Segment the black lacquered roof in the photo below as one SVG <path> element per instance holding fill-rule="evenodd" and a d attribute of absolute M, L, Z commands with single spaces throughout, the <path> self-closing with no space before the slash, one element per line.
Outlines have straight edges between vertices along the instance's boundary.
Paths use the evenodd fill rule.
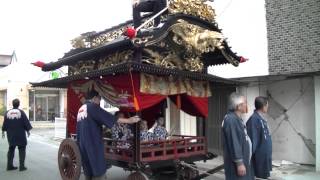
<path fill-rule="evenodd" d="M 98 47 L 90 48 L 74 49 L 69 52 L 62 58 L 55 62 L 45 64 L 42 68 L 43 71 L 49 71 L 57 69 L 63 66 L 67 66 L 75 64 L 80 61 L 91 60 L 100 56 L 103 56 L 119 50 L 122 51 L 130 49 L 134 49 L 135 47 L 131 40 L 124 36 L 123 36 L 112 41 L 102 45 Z M 216 23 L 212 23 L 193 16 L 182 14 L 175 14 L 168 16 L 162 28 L 158 29 L 151 29 L 147 31 L 147 35 L 152 35 L 156 37 L 166 32 L 170 26 L 172 24 L 178 20 L 181 19 L 214 31 L 221 32 Z M 230 63 L 222 54 L 220 51 L 214 51 L 202 55 L 203 62 L 206 66 L 224 64 Z M 128 25 L 128 26 L 133 22 L 129 21 L 105 30 L 101 32 L 93 33 L 90 34 L 90 38 L 94 38 L 102 33 L 110 32 L 118 29 Z M 231 57 L 240 63 L 240 57 L 238 56 L 231 50 L 226 41 L 223 42 L 225 52 Z"/>
<path fill-rule="evenodd" d="M 208 74 L 196 72 L 185 71 L 173 69 L 166 69 L 153 65 L 141 63 L 133 62 L 127 62 L 121 64 L 115 65 L 104 69 L 91 71 L 89 72 L 75 75 L 64 77 L 57 79 L 45 81 L 37 83 L 30 83 L 34 86 L 41 87 L 51 87 L 66 88 L 68 84 L 73 81 L 79 80 L 92 79 L 96 79 L 102 76 L 110 76 L 120 74 L 128 74 L 129 71 L 134 72 L 138 72 L 162 76 L 172 76 L 190 79 L 193 80 L 203 80 L 225 85 L 233 86 L 240 83 L 236 81 L 226 79 Z"/>

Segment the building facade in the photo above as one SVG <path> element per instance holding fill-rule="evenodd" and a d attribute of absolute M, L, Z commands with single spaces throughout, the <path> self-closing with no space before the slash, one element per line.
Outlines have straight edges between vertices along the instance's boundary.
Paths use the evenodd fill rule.
<path fill-rule="evenodd" d="M 269 110 L 267 115 L 267 119 L 271 134 L 273 143 L 273 160 L 285 160 L 297 163 L 306 164 L 316 164 L 316 128 L 314 128 L 316 124 L 315 117 L 316 117 L 315 108 L 315 96 L 314 81 L 312 76 L 301 75 L 297 76 L 284 75 L 265 76 L 245 78 L 238 79 L 246 84 L 238 87 L 238 91 L 247 97 L 250 112 L 243 117 L 246 121 L 254 110 L 254 99 L 258 96 L 263 96 L 268 97 L 269 103 Z"/>
<path fill-rule="evenodd" d="M 20 108 L 25 111 L 27 115 L 31 121 L 53 121 L 55 117 L 65 117 L 66 107 L 66 89 L 32 87 L 29 82 L 34 82 L 49 79 L 51 78 L 51 74 L 42 72 L 40 69 L 30 64 L 15 62 L 5 67 L 0 69 L 0 110 L 3 111 L 12 108 L 12 100 L 19 97 L 20 103 Z"/>
<path fill-rule="evenodd" d="M 258 96 L 265 96 L 269 98 L 269 108 L 268 119 L 273 140 L 273 159 L 278 160 L 287 160 L 304 164 L 315 164 L 317 169 L 320 170 L 320 95 L 319 81 L 320 73 L 320 1 L 316 0 L 300 1 L 265 1 L 266 5 L 267 34 L 268 40 L 268 47 L 269 75 L 256 77 L 241 78 L 237 79 L 248 84 L 237 87 L 238 91 L 247 96 L 251 113 L 254 109 L 254 98 Z M 248 119 L 250 113 L 243 119 Z"/>
<path fill-rule="evenodd" d="M 299 163 L 308 164 L 315 164 L 318 170 L 320 170 L 320 87 L 319 81 L 320 77 L 320 0 L 309 0 L 305 1 L 295 0 L 287 0 L 281 1 L 269 0 L 265 2 L 265 18 L 262 20 L 260 16 L 256 16 L 252 19 L 259 19 L 259 21 L 266 21 L 267 46 L 259 58 L 248 53 L 250 61 L 257 65 L 253 68 L 246 70 L 255 75 L 257 70 L 261 67 L 261 57 L 263 60 L 266 51 L 268 55 L 268 74 L 263 74 L 256 77 L 240 78 L 236 79 L 247 84 L 238 87 L 236 90 L 247 96 L 250 110 L 248 114 L 244 118 L 246 121 L 254 109 L 254 98 L 257 96 L 265 96 L 269 97 L 270 103 L 269 122 L 273 140 L 273 160 L 287 160 Z M 214 152 L 221 152 L 220 128 L 222 118 L 214 118 L 219 115 L 219 108 L 212 106 L 214 114 L 208 123 L 208 127 L 212 130 L 208 138 Z M 253 24 L 260 27 L 256 29 L 246 24 L 261 7 L 257 0 L 244 5 L 244 2 L 238 2 L 239 6 L 235 7 L 235 3 L 231 3 L 229 10 L 229 16 L 234 16 L 232 8 L 243 9 L 240 3 L 244 6 L 244 10 L 251 9 L 243 14 L 251 14 L 251 17 L 243 18 L 242 25 L 247 32 L 253 29 L 258 32 L 252 32 L 252 36 L 255 36 L 261 32 L 261 25 L 257 23 Z M 258 42 L 250 41 L 250 44 L 244 44 L 248 41 L 240 40 L 239 42 L 252 53 L 258 51 L 257 45 L 261 48 L 264 40 L 259 39 L 264 36 L 257 38 Z M 233 29 L 240 25 L 226 19 L 225 23 Z M 209 101 L 213 104 L 218 101 L 225 100 L 225 96 L 218 96 Z M 220 74 L 222 76 L 229 77 L 229 75 Z M 234 42 L 230 38 L 233 45 L 238 43 Z M 230 67 L 225 67 L 224 71 Z M 244 33 L 243 36 L 249 35 Z"/>
<path fill-rule="evenodd" d="M 309 0 L 305 1 L 295 0 L 285 0 L 281 1 L 270 0 L 265 1 L 266 5 L 267 34 L 268 40 L 268 49 L 269 69 L 270 75 L 281 74 L 289 74 L 296 73 L 315 72 L 320 71 L 320 0 Z"/>

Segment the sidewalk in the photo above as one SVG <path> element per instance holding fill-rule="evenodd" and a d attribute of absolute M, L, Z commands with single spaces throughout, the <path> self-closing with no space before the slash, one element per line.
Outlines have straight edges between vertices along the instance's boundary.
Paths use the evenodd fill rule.
<path fill-rule="evenodd" d="M 302 180 L 300 179 L 307 180 L 319 180 L 320 178 L 320 172 L 315 172 L 315 167 L 311 166 L 295 164 L 296 163 L 287 163 L 287 161 L 282 161 L 283 163 L 275 161 L 273 162 L 276 162 L 281 166 L 277 167 L 273 166 L 273 171 L 271 172 L 271 176 L 270 178 L 274 180 Z M 202 169 L 212 169 L 222 164 L 223 164 L 223 158 L 222 156 L 218 156 L 218 157 L 212 160 L 210 160 L 206 162 L 201 161 L 196 163 L 199 168 Z M 206 178 L 207 179 L 214 179 L 218 178 L 220 179 L 224 179 L 224 171 L 222 170 L 213 175 Z"/>
<path fill-rule="evenodd" d="M 53 128 L 51 129 L 55 128 L 55 123 L 50 121 L 30 121 L 31 125 L 32 125 L 33 129 L 49 129 Z"/>

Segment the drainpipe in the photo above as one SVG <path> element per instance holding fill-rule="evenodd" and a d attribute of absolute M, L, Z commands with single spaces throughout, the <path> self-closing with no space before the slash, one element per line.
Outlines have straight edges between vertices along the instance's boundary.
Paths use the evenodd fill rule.
<path fill-rule="evenodd" d="M 315 101 L 315 115 L 316 133 L 316 171 L 320 171 L 320 76 L 314 76 L 314 83 Z"/>

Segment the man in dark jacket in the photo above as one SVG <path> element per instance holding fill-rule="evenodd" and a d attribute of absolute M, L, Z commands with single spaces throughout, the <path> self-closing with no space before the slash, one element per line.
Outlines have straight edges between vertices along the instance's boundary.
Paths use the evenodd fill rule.
<path fill-rule="evenodd" d="M 247 112 L 247 103 L 246 98 L 242 95 L 237 93 L 233 93 L 230 95 L 229 106 L 229 112 L 225 116 L 222 125 L 222 136 L 224 152 L 224 164 L 225 174 L 226 180 L 253 180 L 254 178 L 253 170 L 251 164 L 251 143 L 250 139 L 247 134 L 245 125 L 242 119 L 241 120 L 241 115 Z"/>
<path fill-rule="evenodd" d="M 13 162 L 15 150 L 16 146 L 18 146 L 19 152 L 19 163 L 20 165 L 18 170 L 23 171 L 27 169 L 25 166 L 26 148 L 27 142 L 26 133 L 27 131 L 28 137 L 30 134 L 29 130 L 30 131 L 32 127 L 26 115 L 22 110 L 18 109 L 20 102 L 17 98 L 12 101 L 13 109 L 8 110 L 5 114 L 2 129 L 2 135 L 4 139 L 5 135 L 4 133 L 6 130 L 7 134 L 7 137 L 9 145 L 9 150 L 7 156 L 7 170 L 14 170 L 18 168 L 14 166 L 13 167 Z"/>
<path fill-rule="evenodd" d="M 268 109 L 268 101 L 266 97 L 259 96 L 255 100 L 255 108 L 256 108 L 254 112 L 247 122 L 248 135 L 251 139 L 252 143 L 252 150 L 253 154 L 252 159 L 254 171 L 256 177 L 261 178 L 267 179 L 270 175 L 270 171 L 272 170 L 272 141 L 265 115 Z"/>
<path fill-rule="evenodd" d="M 104 157 L 104 145 L 102 135 L 102 125 L 112 128 L 115 122 L 132 124 L 137 122 L 140 120 L 138 117 L 124 118 L 117 118 L 100 107 L 101 96 L 96 91 L 92 90 L 87 96 L 88 101 L 85 102 L 81 107 L 78 112 L 77 119 L 77 141 L 80 149 L 82 160 L 82 164 L 86 180 L 101 180 L 105 178 L 105 174 L 107 169 L 107 163 Z"/>

